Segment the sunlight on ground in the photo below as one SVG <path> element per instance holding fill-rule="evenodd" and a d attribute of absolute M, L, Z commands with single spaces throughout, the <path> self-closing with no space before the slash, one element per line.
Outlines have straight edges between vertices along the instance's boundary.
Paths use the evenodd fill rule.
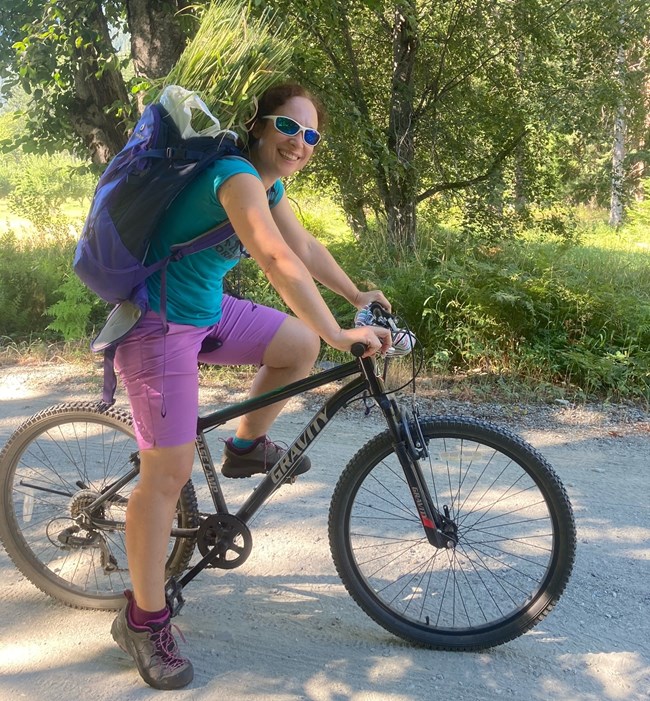
<path fill-rule="evenodd" d="M 35 663 L 39 660 L 40 654 L 39 645 L 32 643 L 30 644 L 22 644 L 4 645 L 0 646 L 0 660 L 2 661 L 0 668 L 21 667 L 28 662 Z"/>
<path fill-rule="evenodd" d="M 589 653 L 582 655 L 565 655 L 560 658 L 566 665 L 575 668 L 579 668 L 601 686 L 603 694 L 602 698 L 615 700 L 637 698 L 636 694 L 641 694 L 638 698 L 642 698 L 648 691 L 650 680 L 650 667 L 646 666 L 643 659 L 639 654 L 631 652 L 611 652 L 607 653 Z"/>
<path fill-rule="evenodd" d="M 587 521 L 583 520 L 580 527 L 582 537 L 594 542 L 599 542 L 604 543 L 609 542 L 621 545 L 621 536 L 617 530 L 612 531 L 612 523 L 608 520 L 600 520 L 592 519 Z M 626 547 L 636 544 L 647 545 L 650 540 L 650 529 L 641 527 L 635 527 L 630 525 L 626 525 L 624 533 L 624 543 Z M 650 550 L 646 547 L 639 550 L 629 550 L 625 551 L 625 557 L 636 560 L 641 560 L 645 561 L 650 559 Z M 623 556 L 623 550 L 617 554 Z"/>
<path fill-rule="evenodd" d="M 375 699 L 383 701 L 412 701 L 412 696 L 403 694 L 398 694 L 388 693 L 384 691 L 374 693 L 367 690 L 355 691 L 354 688 L 342 682 L 334 680 L 329 677 L 324 672 L 316 675 L 305 684 L 305 690 L 310 701 L 337 701 L 343 698 L 347 701 L 371 701 Z M 380 661 L 390 666 L 390 659 Z M 369 684 L 374 683 L 369 680 Z M 358 687 L 358 683 L 354 684 Z"/>
<path fill-rule="evenodd" d="M 389 681 L 398 681 L 405 678 L 413 665 L 413 661 L 408 657 L 395 655 L 388 658 L 376 658 L 374 663 L 367 672 L 368 680 L 372 683 L 379 683 Z"/>
<path fill-rule="evenodd" d="M 19 642 L 11 644 L 0 644 L 0 678 L 3 674 L 14 673 L 18 670 L 23 674 L 42 672 L 57 670 L 61 665 L 61 656 L 57 648 L 58 642 L 52 638 L 37 642 Z M 79 644 L 79 648 L 75 652 L 75 665 L 95 659 L 97 655 L 97 650 L 88 648 L 84 654 L 83 649 Z"/>
<path fill-rule="evenodd" d="M 38 395 L 35 387 L 30 385 L 27 381 L 27 375 L 19 372 L 5 376 L 0 385 L 0 400 L 14 400 L 34 397 Z"/>

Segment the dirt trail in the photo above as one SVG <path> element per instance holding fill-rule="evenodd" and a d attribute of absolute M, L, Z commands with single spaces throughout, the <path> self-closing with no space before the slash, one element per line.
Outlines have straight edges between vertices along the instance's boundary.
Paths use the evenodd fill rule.
<path fill-rule="evenodd" d="M 318 441 L 309 454 L 317 468 L 277 495 L 253 524 L 254 551 L 244 566 L 231 572 L 204 571 L 185 591 L 187 603 L 177 623 L 188 639 L 185 648 L 195 665 L 195 680 L 187 690 L 164 693 L 165 700 L 245 701 L 414 701 L 443 698 L 449 701 L 475 701 L 507 698 L 525 701 L 638 701 L 650 699 L 650 439 L 646 416 L 630 424 L 604 411 L 557 406 L 547 409 L 543 427 L 535 428 L 534 410 L 505 411 L 495 419 L 508 422 L 548 458 L 564 481 L 574 506 L 578 529 L 578 557 L 570 585 L 556 609 L 534 631 L 508 644 L 484 653 L 435 652 L 406 646 L 381 629 L 355 606 L 340 584 L 329 554 L 326 529 L 327 508 L 339 471 L 361 444 L 381 429 L 376 418 L 353 413 L 335 421 L 328 440 Z M 128 701 L 152 698 L 157 693 L 145 686 L 124 654 L 113 644 L 109 631 L 112 613 L 70 610 L 41 594 L 14 569 L 4 551 L 0 551 L 0 574 L 2 581 L 0 644 L 0 699 Z M 50 404 L 75 399 L 97 399 L 99 388 L 98 375 L 79 377 L 79 369 L 62 363 L 30 367 L 17 365 L 0 368 L 0 445 L 23 419 Z M 273 438 L 288 439 L 312 414 L 305 404 L 294 400 L 278 422 Z M 216 391 L 204 391 L 204 402 L 217 404 L 220 398 Z M 234 494 L 241 487 L 228 485 Z"/>

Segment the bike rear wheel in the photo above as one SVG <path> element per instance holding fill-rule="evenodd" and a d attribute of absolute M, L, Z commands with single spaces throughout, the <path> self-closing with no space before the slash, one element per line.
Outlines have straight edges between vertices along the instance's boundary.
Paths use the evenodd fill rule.
<path fill-rule="evenodd" d="M 430 456 L 419 463 L 435 507 L 443 514 L 446 508 L 457 529 L 457 547 L 441 550 L 428 543 L 388 431 L 376 436 L 355 455 L 341 475 L 333 496 L 329 520 L 330 547 L 339 575 L 356 603 L 381 626 L 407 641 L 433 648 L 472 650 L 483 649 L 512 640 L 540 622 L 556 604 L 570 576 L 575 555 L 575 527 L 570 502 L 557 476 L 541 455 L 520 438 L 486 422 L 462 418 L 429 418 L 419 420 Z"/>
<path fill-rule="evenodd" d="M 130 587 L 124 536 L 125 514 L 129 496 L 135 484 L 135 478 L 125 485 L 93 515 L 112 525 L 79 527 L 80 513 L 113 484 L 132 470 L 137 459 L 137 448 L 129 414 L 112 408 L 100 410 L 96 404 L 73 403 L 53 406 L 31 417 L 16 430 L 0 454 L 0 539 L 16 567 L 39 589 L 67 605 L 80 608 L 117 609 L 124 604 L 123 590 Z M 181 572 L 189 565 L 196 538 L 171 536 L 166 567 L 168 577 Z M 197 528 L 199 523 L 198 507 L 193 485 L 189 481 L 183 489 L 178 503 L 176 525 L 180 528 Z"/>

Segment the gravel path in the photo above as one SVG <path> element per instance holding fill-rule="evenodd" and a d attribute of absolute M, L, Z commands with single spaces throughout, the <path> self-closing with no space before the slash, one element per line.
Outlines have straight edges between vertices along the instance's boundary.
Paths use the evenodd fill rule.
<path fill-rule="evenodd" d="M 338 473 L 360 445 L 382 428 L 376 415 L 349 409 L 331 430 L 335 439 L 318 441 L 309 453 L 317 468 L 275 497 L 253 525 L 254 548 L 250 559 L 237 571 L 204 571 L 186 591 L 187 604 L 177 623 L 188 639 L 185 648 L 195 664 L 196 678 L 187 690 L 164 693 L 167 700 L 345 701 L 414 701 L 443 698 L 449 701 L 476 701 L 508 698 L 523 701 L 643 701 L 650 697 L 650 415 L 634 406 L 598 406 L 491 404 L 474 405 L 431 394 L 422 402 L 421 413 L 456 413 L 490 419 L 519 432 L 547 457 L 563 480 L 573 502 L 578 529 L 578 555 L 572 579 L 557 608 L 533 631 L 506 645 L 481 653 L 434 652 L 403 645 L 366 617 L 346 594 L 331 563 L 326 532 L 327 507 Z M 16 571 L 4 552 L 0 551 L 3 596 L 0 601 L 0 698 L 51 701 L 74 698 L 102 701 L 149 699 L 156 693 L 142 683 L 132 665 L 109 637 L 111 613 L 71 610 L 45 597 Z M 9 365 L 0 368 L 0 446 L 22 420 L 44 407 L 61 401 L 98 398 L 100 373 L 61 362 L 31 366 Z M 291 402 L 277 423 L 273 438 L 288 439 L 310 416 L 320 399 L 317 393 Z M 216 406 L 241 396 L 212 387 L 203 391 L 204 406 Z M 228 436 L 233 428 L 227 425 L 215 438 Z M 227 485 L 235 499 L 241 486 Z"/>

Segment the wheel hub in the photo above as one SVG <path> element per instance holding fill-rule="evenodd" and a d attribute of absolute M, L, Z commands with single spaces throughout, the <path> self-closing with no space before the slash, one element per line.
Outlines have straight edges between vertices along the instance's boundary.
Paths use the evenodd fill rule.
<path fill-rule="evenodd" d="M 70 506 L 70 512 L 72 520 L 77 520 L 81 515 L 86 516 L 85 511 L 100 495 L 95 491 L 88 489 L 82 489 L 73 496 Z M 97 510 L 93 512 L 93 516 L 99 518 L 104 518 L 104 509 L 101 505 Z"/>

